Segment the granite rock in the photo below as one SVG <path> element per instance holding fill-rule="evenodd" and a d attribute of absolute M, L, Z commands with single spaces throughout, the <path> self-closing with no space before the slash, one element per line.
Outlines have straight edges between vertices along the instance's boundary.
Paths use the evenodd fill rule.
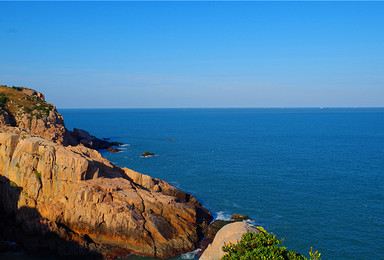
<path fill-rule="evenodd" d="M 240 241 L 243 235 L 248 232 L 259 233 L 260 231 L 254 227 L 249 225 L 245 222 L 237 222 L 226 225 L 218 231 L 212 243 L 207 248 L 201 256 L 200 260 L 219 260 L 224 255 L 224 251 L 222 249 L 224 245 L 231 243 L 235 244 Z"/>
<path fill-rule="evenodd" d="M 212 218 L 211 214 L 192 196 L 179 190 L 165 182 L 126 168 L 119 168 L 104 158 L 95 150 L 79 145 L 66 147 L 40 137 L 33 136 L 16 128 L 7 127 L 7 131 L 0 130 L 0 174 L 8 181 L 8 188 L 2 185 L 0 192 L 5 195 L 0 197 L 0 204 L 7 215 L 15 217 L 24 231 L 30 234 L 56 233 L 66 240 L 82 241 L 81 245 L 87 246 L 83 238 L 87 237 L 96 244 L 109 245 L 142 255 L 157 257 L 168 257 L 194 250 L 197 246 Z M 10 186 L 15 187 L 20 191 L 19 195 L 7 194 Z M 101 252 L 96 246 L 93 250 L 107 256 L 111 251 L 104 248 Z M 73 255 L 86 252 L 80 250 Z M 21 212 L 21 208 L 34 210 L 25 210 Z M 75 235 L 70 236 L 68 232 Z"/>

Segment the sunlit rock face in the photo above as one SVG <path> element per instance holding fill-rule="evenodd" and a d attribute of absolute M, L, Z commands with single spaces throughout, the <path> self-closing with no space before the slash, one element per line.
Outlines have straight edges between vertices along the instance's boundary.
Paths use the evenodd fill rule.
<path fill-rule="evenodd" d="M 86 147 L 78 141 L 74 135 L 65 128 L 63 119 L 53 106 L 45 102 L 43 94 L 27 89 L 12 89 L 0 85 L 0 94 L 7 94 L 9 98 L 2 100 L 0 120 L 0 208 L 7 217 L 16 223 L 21 232 L 30 235 L 45 237 L 45 248 L 52 250 L 61 255 L 94 255 L 107 258 L 123 255 L 128 252 L 157 257 L 168 257 L 194 250 L 203 236 L 212 216 L 194 197 L 179 190 L 164 181 L 124 168 L 119 168 L 104 158 L 95 150 Z M 24 107 L 33 107 L 32 111 Z"/>

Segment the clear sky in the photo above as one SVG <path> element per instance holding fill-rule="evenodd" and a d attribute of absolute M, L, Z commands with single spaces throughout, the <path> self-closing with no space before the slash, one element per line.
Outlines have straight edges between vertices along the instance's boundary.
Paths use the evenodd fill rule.
<path fill-rule="evenodd" d="M 107 107 L 138 107 L 269 107 L 384 106 L 384 2 L 0 2 L 0 84 L 29 87 L 43 92 L 48 100 L 60 108 Z"/>

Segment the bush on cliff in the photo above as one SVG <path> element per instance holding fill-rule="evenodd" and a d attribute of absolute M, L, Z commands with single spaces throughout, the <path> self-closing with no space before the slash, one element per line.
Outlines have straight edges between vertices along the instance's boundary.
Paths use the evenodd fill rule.
<path fill-rule="evenodd" d="M 9 100 L 8 97 L 7 97 L 2 94 L 1 96 L 0 94 L 0 106 L 6 105 L 4 104 Z"/>
<path fill-rule="evenodd" d="M 253 259 L 273 260 L 277 259 L 286 260 L 309 260 L 298 253 L 291 251 L 287 251 L 287 248 L 282 246 L 281 245 L 284 239 L 278 240 L 276 236 L 275 236 L 263 231 L 257 234 L 249 232 L 243 235 L 241 241 L 236 244 L 230 244 L 223 247 L 223 250 L 226 254 L 222 258 L 223 260 L 248 259 L 252 260 Z M 316 252 L 312 252 L 312 247 L 310 253 L 310 259 L 320 260 L 320 253 Z"/>
<path fill-rule="evenodd" d="M 12 86 L 12 89 L 14 89 L 18 91 L 22 91 L 24 89 L 21 87 Z"/>
<path fill-rule="evenodd" d="M 47 116 L 48 116 L 50 111 L 54 108 L 53 105 L 45 102 L 40 102 L 42 101 L 38 102 L 36 101 L 34 105 L 33 103 L 32 109 L 35 110 L 39 111 L 43 113 Z"/>

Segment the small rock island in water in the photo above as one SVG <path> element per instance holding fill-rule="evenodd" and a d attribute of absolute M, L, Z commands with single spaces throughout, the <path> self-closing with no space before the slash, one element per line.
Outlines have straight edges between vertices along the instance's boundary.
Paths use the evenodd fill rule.
<path fill-rule="evenodd" d="M 148 152 L 144 152 L 141 156 L 142 157 L 151 157 L 156 155 L 153 153 Z"/>
<path fill-rule="evenodd" d="M 110 147 L 107 149 L 107 152 L 116 153 L 120 152 L 121 150 L 116 148 Z"/>

